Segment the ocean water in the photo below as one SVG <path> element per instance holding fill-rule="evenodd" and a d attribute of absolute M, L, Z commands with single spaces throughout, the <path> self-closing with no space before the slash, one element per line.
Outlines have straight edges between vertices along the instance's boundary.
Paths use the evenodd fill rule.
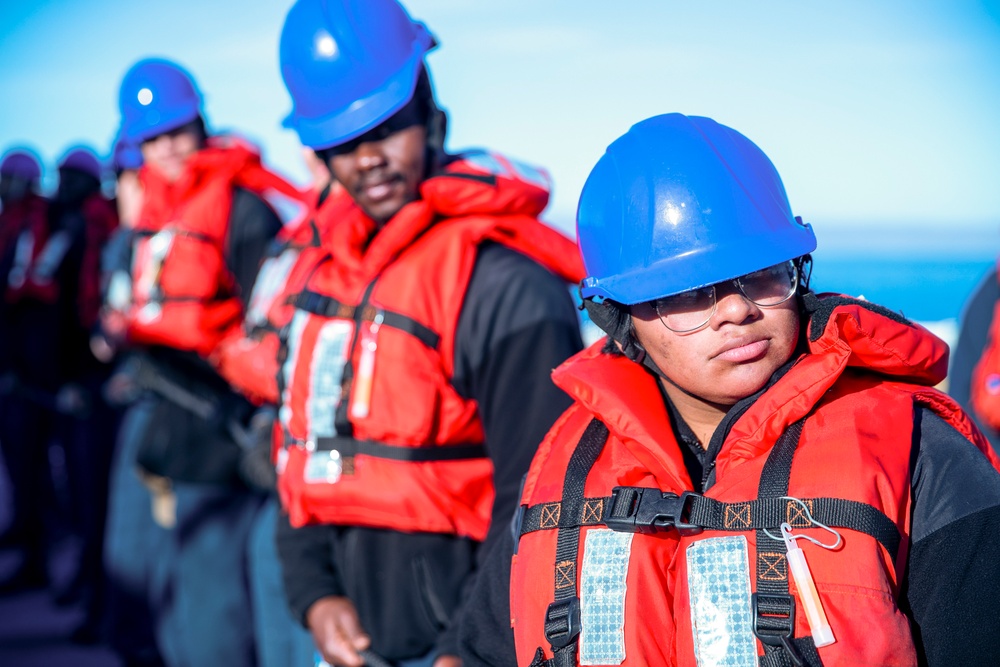
<path fill-rule="evenodd" d="M 813 227 L 818 239 L 818 249 L 814 254 L 813 288 L 817 291 L 835 291 L 867 299 L 901 313 L 909 319 L 924 322 L 957 321 L 968 298 L 996 260 L 1000 249 L 1000 219 L 976 224 L 941 221 L 925 221 L 915 224 L 875 222 L 868 224 L 835 225 L 831 223 L 815 223 Z"/>
<path fill-rule="evenodd" d="M 832 291 L 865 298 L 902 314 L 909 319 L 924 322 L 958 320 L 965 303 L 975 288 L 994 264 L 994 260 L 962 257 L 929 257 L 920 258 L 890 257 L 884 258 L 837 256 L 825 257 L 818 254 L 815 260 L 811 285 L 816 292 Z"/>

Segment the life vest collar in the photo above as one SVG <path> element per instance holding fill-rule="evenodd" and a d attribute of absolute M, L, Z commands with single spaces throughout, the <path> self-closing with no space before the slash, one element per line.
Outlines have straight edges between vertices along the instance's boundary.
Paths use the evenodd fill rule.
<path fill-rule="evenodd" d="M 909 321 L 901 315 L 881 306 L 841 295 L 828 293 L 818 295 L 810 293 L 804 296 L 803 303 L 809 317 L 808 334 L 810 351 L 818 354 L 829 353 L 847 355 L 847 365 L 873 371 L 915 384 L 932 386 L 942 382 L 947 372 L 949 349 L 945 342 L 920 325 Z"/>
<path fill-rule="evenodd" d="M 585 272 L 574 242 L 534 218 L 547 206 L 549 192 L 543 171 L 527 173 L 526 168 L 495 154 L 475 153 L 460 157 L 447 165 L 441 173 L 425 180 L 420 187 L 420 199 L 406 205 L 380 229 L 344 192 L 331 195 L 317 214 L 326 219 L 337 218 L 326 243 L 340 271 L 355 272 L 359 282 L 376 276 L 434 225 L 446 219 L 478 216 L 500 218 L 492 233 L 503 238 L 512 248 L 530 250 L 529 254 L 570 282 L 579 282 Z M 484 166 L 483 155 L 489 158 L 492 172 Z"/>
<path fill-rule="evenodd" d="M 148 200 L 156 202 L 168 210 L 184 201 L 202 189 L 209 182 L 225 182 L 259 193 L 274 191 L 303 207 L 310 207 L 313 196 L 308 190 L 299 189 L 282 177 L 264 168 L 259 151 L 250 144 L 236 137 L 221 136 L 207 138 L 205 147 L 190 157 L 177 181 L 169 181 L 161 173 L 147 165 L 143 166 L 139 173 Z"/>
<path fill-rule="evenodd" d="M 725 446 L 717 460 L 718 478 L 737 473 L 738 463 L 763 454 L 791 424 L 805 416 L 848 368 L 865 369 L 915 384 L 932 385 L 944 378 L 948 352 L 947 345 L 929 331 L 879 306 L 837 295 L 805 296 L 810 353 L 798 360 L 782 379 L 760 397 L 732 427 Z M 555 383 L 601 420 L 653 473 L 661 484 L 683 482 L 681 488 L 692 488 L 685 473 L 660 448 L 650 449 L 649 443 L 663 442 L 665 437 L 674 438 L 655 375 L 625 357 L 602 354 L 604 338 L 558 367 L 552 375 Z"/>

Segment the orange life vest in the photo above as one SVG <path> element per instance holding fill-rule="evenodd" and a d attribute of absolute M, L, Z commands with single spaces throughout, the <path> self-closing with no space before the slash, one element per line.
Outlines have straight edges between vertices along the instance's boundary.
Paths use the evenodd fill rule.
<path fill-rule="evenodd" d="M 3 214 L 1 223 L 13 239 L 13 257 L 6 280 L 6 300 L 11 303 L 22 301 L 35 301 L 53 305 L 59 298 L 59 286 L 54 276 L 74 241 L 68 231 L 57 231 L 53 233 L 48 220 L 48 204 L 45 199 L 36 195 L 30 195 L 24 199 L 11 205 Z"/>
<path fill-rule="evenodd" d="M 239 327 L 243 312 L 235 281 L 226 263 L 226 245 L 233 188 L 242 187 L 259 194 L 271 189 L 297 201 L 304 197 L 293 185 L 261 166 L 259 154 L 246 144 L 231 138 L 213 139 L 189 160 L 181 177 L 172 183 L 147 166 L 139 172 L 144 190 L 143 206 L 136 223 L 133 258 L 132 303 L 128 318 L 128 336 L 132 342 L 147 345 L 162 345 L 207 355 L 231 329 Z"/>
<path fill-rule="evenodd" d="M 279 415 L 292 446 L 279 466 L 279 491 L 293 526 L 319 522 L 460 535 L 483 540 L 488 527 L 493 498 L 492 466 L 483 449 L 483 430 L 475 402 L 460 395 L 452 385 L 456 328 L 479 245 L 495 241 L 528 255 L 568 281 L 577 283 L 584 271 L 574 243 L 536 218 L 549 201 L 545 175 L 491 154 L 480 153 L 463 156 L 421 185 L 421 199 L 407 205 L 380 230 L 344 195 L 326 203 L 318 215 L 338 218 L 330 228 L 329 259 L 316 270 L 295 302 L 296 311 L 288 328 L 281 373 L 282 403 Z"/>
<path fill-rule="evenodd" d="M 972 409 L 982 424 L 1000 432 L 1000 300 L 995 305 L 986 344 L 979 360 L 973 371 L 970 390 L 970 401 Z M 998 279 L 1000 279 L 1000 271 L 997 272 Z"/>
<path fill-rule="evenodd" d="M 953 400 L 931 387 L 946 374 L 947 345 L 922 328 L 860 303 L 833 297 L 818 300 L 822 316 L 812 315 L 808 353 L 803 356 L 735 422 L 716 459 L 715 483 L 702 495 L 695 494 L 654 376 L 630 360 L 601 353 L 602 340 L 562 365 L 552 377 L 577 400 L 544 440 L 526 478 L 510 585 L 512 622 L 519 665 L 742 665 L 773 664 L 786 641 L 807 665 L 916 665 L 910 622 L 896 604 L 905 567 L 912 506 L 910 463 L 915 405 L 925 405 L 950 423 L 999 465 L 988 444 Z M 831 536 L 811 521 L 832 526 L 843 539 L 838 549 L 825 549 L 799 539 L 835 642 L 816 648 L 798 580 L 791 580 L 778 524 L 787 521 L 793 531 L 832 544 Z"/>

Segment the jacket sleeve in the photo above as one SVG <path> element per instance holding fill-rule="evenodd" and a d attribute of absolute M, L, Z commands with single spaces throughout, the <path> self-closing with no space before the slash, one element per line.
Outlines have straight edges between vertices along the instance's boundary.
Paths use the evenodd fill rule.
<path fill-rule="evenodd" d="M 466 605 L 457 628 L 458 644 L 458 654 L 463 662 L 463 667 L 513 667 L 516 663 L 516 654 L 513 634 L 510 624 L 510 614 L 509 585 L 514 543 L 513 533 L 509 530 L 497 538 L 485 554 L 479 570 L 488 574 L 475 578 L 468 597 L 476 603 Z"/>
<path fill-rule="evenodd" d="M 520 484 L 538 446 L 553 423 L 571 405 L 571 399 L 551 382 L 550 371 L 582 348 L 578 317 L 567 284 L 527 257 L 500 245 L 487 245 L 480 251 L 456 332 L 456 386 L 460 392 L 477 401 L 486 436 L 485 446 L 494 466 L 495 498 L 490 529 L 477 558 L 477 570 L 481 569 L 494 544 L 504 536 L 518 502 Z M 458 649 L 455 622 L 439 640 L 438 653 L 455 654 Z M 468 582 L 456 618 L 461 618 L 481 600 L 470 602 L 474 573 Z"/>
<path fill-rule="evenodd" d="M 911 545 L 900 605 L 911 615 L 920 663 L 931 666 L 1000 664 L 1000 608 L 1000 579 L 997 575 L 997 564 L 1000 560 L 1000 476 L 981 452 L 941 418 L 927 410 L 918 410 L 916 420 L 916 452 L 913 469 L 913 505 Z"/>
<path fill-rule="evenodd" d="M 270 245 L 271 241 L 282 227 L 282 223 L 276 212 L 259 196 L 247 190 L 239 188 L 234 190 L 230 214 L 229 235 L 227 254 L 227 265 L 235 277 L 245 309 L 249 300 L 257 273 Z"/>
<path fill-rule="evenodd" d="M 290 525 L 287 514 L 282 511 L 277 520 L 276 541 L 286 597 L 292 616 L 306 628 L 306 615 L 312 604 L 325 596 L 344 596 L 344 590 L 335 567 L 332 549 L 334 526 L 319 525 L 294 528 Z"/>

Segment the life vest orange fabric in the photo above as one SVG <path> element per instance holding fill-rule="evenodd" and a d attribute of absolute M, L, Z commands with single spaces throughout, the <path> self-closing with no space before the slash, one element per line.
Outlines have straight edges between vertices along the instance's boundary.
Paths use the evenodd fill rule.
<path fill-rule="evenodd" d="M 279 399 L 277 379 L 280 344 L 279 332 L 291 319 L 294 309 L 292 302 L 294 295 L 301 291 L 316 265 L 326 254 L 321 245 L 323 233 L 312 212 L 296 223 L 285 227 L 276 239 L 276 251 L 264 260 L 257 277 L 242 328 L 231 330 L 229 335 L 220 341 L 209 359 L 223 378 L 255 404 L 277 403 Z"/>
<path fill-rule="evenodd" d="M 178 180 L 171 182 L 146 165 L 139 171 L 144 190 L 143 206 L 136 223 L 133 262 L 133 303 L 128 319 L 128 336 L 132 342 L 148 345 L 162 345 L 208 355 L 231 329 L 239 326 L 243 311 L 234 278 L 226 264 L 226 245 L 233 188 L 242 187 L 260 194 L 270 189 L 300 201 L 304 195 L 293 186 L 261 165 L 259 154 L 248 145 L 235 139 L 210 139 L 207 146 L 192 157 Z"/>
<path fill-rule="evenodd" d="M 825 665 L 916 665 L 910 622 L 896 604 L 905 565 L 912 502 L 909 473 L 914 405 L 927 406 L 961 432 L 999 466 L 990 447 L 953 400 L 932 388 L 946 373 L 947 345 L 926 331 L 849 303 L 834 307 L 824 329 L 809 344 L 809 351 L 734 424 L 716 460 L 716 483 L 704 495 L 739 508 L 756 499 L 763 468 L 776 441 L 795 423 L 805 418 L 788 479 L 788 495 L 800 499 L 839 498 L 869 504 L 894 523 L 902 540 L 896 559 L 871 535 L 840 528 L 842 547 L 830 551 L 800 540 L 836 642 L 815 650 Z M 736 509 L 725 517 L 731 528 L 684 535 L 673 529 L 653 534 L 615 533 L 597 522 L 581 528 L 578 558 L 556 566 L 557 529 L 522 533 L 512 563 L 511 614 L 519 665 L 528 666 L 541 648 L 546 659 L 554 653 L 544 634 L 546 609 L 553 602 L 557 580 L 583 599 L 582 629 L 577 657 L 578 663 L 663 666 L 723 664 L 713 660 L 726 654 L 733 665 L 754 664 L 764 648 L 750 633 L 715 632 L 728 614 L 745 629 L 757 568 L 763 567 L 761 576 L 788 577 L 782 549 L 757 550 L 756 530 L 739 531 L 750 512 Z M 577 400 L 542 443 L 528 473 L 521 506 L 549 506 L 550 523 L 556 524 L 569 460 L 586 427 L 596 416 L 611 432 L 585 483 L 584 497 L 609 497 L 614 487 L 647 487 L 679 495 L 693 488 L 654 376 L 630 360 L 601 353 L 601 340 L 557 369 L 553 380 Z M 721 587 L 721 555 L 705 564 L 697 560 L 705 553 L 720 553 L 721 545 L 739 547 L 745 554 L 733 561 L 745 575 L 746 590 L 725 582 L 741 604 L 727 609 L 725 591 L 713 603 L 702 592 L 702 581 Z M 798 605 L 793 634 L 797 639 L 812 634 L 793 581 L 787 584 Z M 829 535 L 818 528 L 798 526 L 793 530 L 830 543 Z M 594 622 L 603 609 L 616 609 L 610 599 L 622 602 L 600 628 Z M 741 641 L 750 652 L 743 663 L 733 658 Z M 600 561 L 610 553 L 608 544 L 617 545 L 619 560 Z M 606 659 L 609 641 L 620 658 Z M 788 500 L 788 516 L 798 513 L 798 505 Z M 604 661 L 587 661 L 597 653 Z"/>
<path fill-rule="evenodd" d="M 290 324 L 281 375 L 282 405 L 279 416 L 292 445 L 279 469 L 279 491 L 293 525 L 325 523 L 453 534 L 484 539 L 493 502 L 492 465 L 481 448 L 484 436 L 476 405 L 452 387 L 456 327 L 479 245 L 496 241 L 528 255 L 571 283 L 583 276 L 582 262 L 574 243 L 537 219 L 549 199 L 545 176 L 492 154 L 475 154 L 451 163 L 444 172 L 423 182 L 420 199 L 407 205 L 381 229 L 345 196 L 327 203 L 319 213 L 339 218 L 330 228 L 329 257 L 312 276 L 296 303 L 296 312 Z"/>
<path fill-rule="evenodd" d="M 72 241 L 67 231 L 52 233 L 47 216 L 48 204 L 44 198 L 31 194 L 20 201 L 13 203 L 1 213 L 0 223 L 4 231 L 5 252 L 10 252 L 9 245 L 13 246 L 13 260 L 4 281 L 6 285 L 5 297 L 8 302 L 35 301 L 53 305 L 59 298 L 59 286 L 55 279 L 55 274 Z"/>

